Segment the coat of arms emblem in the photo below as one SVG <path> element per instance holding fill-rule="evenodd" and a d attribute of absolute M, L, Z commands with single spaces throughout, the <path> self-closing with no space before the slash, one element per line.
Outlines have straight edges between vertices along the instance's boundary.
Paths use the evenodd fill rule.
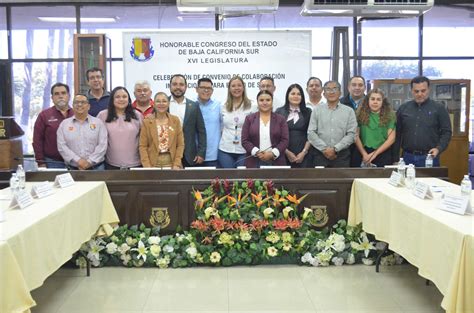
<path fill-rule="evenodd" d="M 149 220 L 150 224 L 155 227 L 159 227 L 162 229 L 166 228 L 170 223 L 170 217 L 168 212 L 168 208 L 152 208 L 151 210 L 151 214 Z"/>

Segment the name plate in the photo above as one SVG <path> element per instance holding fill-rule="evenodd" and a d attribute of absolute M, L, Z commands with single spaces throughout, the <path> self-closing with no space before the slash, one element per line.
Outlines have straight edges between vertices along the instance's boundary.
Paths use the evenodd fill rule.
<path fill-rule="evenodd" d="M 403 180 L 403 176 L 399 173 L 395 171 L 393 171 L 388 182 L 391 185 L 397 187 L 403 186 L 404 185 Z"/>
<path fill-rule="evenodd" d="M 34 185 L 31 191 L 31 195 L 34 197 L 39 198 L 43 198 L 53 194 L 54 190 L 53 192 L 52 184 L 51 184 L 48 182 L 44 182 Z"/>
<path fill-rule="evenodd" d="M 432 199 L 433 197 L 433 195 L 428 184 L 419 181 L 417 182 L 416 183 L 413 192 L 413 194 L 417 197 L 421 199 L 426 199 L 424 198 Z"/>
<path fill-rule="evenodd" d="M 58 175 L 55 177 L 54 186 L 56 187 L 65 188 L 75 184 L 75 182 L 71 174 L 70 173 L 66 173 L 64 174 Z"/>
<path fill-rule="evenodd" d="M 30 193 L 25 190 L 21 190 L 15 194 L 9 206 L 9 208 L 13 208 L 17 206 L 21 209 L 23 209 L 33 204 L 33 199 L 30 194 Z"/>
<path fill-rule="evenodd" d="M 445 194 L 443 199 L 440 201 L 439 208 L 442 210 L 457 214 L 464 215 L 469 205 L 469 210 L 470 208 L 469 198 L 464 196 L 459 196 L 455 195 Z"/>

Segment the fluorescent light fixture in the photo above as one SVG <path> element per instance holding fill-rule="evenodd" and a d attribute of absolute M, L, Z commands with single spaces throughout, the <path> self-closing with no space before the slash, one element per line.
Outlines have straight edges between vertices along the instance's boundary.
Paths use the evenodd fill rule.
<path fill-rule="evenodd" d="M 116 17 L 107 18 L 101 17 L 97 17 L 91 18 L 83 17 L 81 18 L 80 19 L 81 23 L 113 23 L 117 21 L 119 19 Z M 39 20 L 44 22 L 69 23 L 75 23 L 77 18 L 73 17 L 38 17 Z"/>

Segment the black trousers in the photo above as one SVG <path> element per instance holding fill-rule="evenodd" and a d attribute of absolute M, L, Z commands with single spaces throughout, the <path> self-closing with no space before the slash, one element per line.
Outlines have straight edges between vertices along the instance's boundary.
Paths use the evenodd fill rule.
<path fill-rule="evenodd" d="M 349 148 L 342 150 L 337 153 L 337 158 L 334 160 L 330 160 L 326 158 L 322 152 L 316 149 L 315 148 L 314 161 L 315 166 L 322 166 L 330 168 L 338 168 L 349 167 L 351 159 L 350 150 Z"/>

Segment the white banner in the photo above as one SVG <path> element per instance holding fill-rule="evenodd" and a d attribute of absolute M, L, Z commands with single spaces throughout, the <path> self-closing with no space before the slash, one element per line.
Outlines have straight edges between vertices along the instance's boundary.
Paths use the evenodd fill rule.
<path fill-rule="evenodd" d="M 262 76 L 270 76 L 274 78 L 276 87 L 275 95 L 276 101 L 284 102 L 285 93 L 288 86 L 294 83 L 299 83 L 304 89 L 307 80 L 311 73 L 311 31 L 238 31 L 190 32 L 123 32 L 124 54 L 124 74 L 126 87 L 132 95 L 135 81 L 146 80 L 150 83 L 154 94 L 159 91 L 163 91 L 169 94 L 169 79 L 174 74 L 182 74 L 187 77 L 188 85 L 186 96 L 194 101 L 196 97 L 195 87 L 199 78 L 208 77 L 213 81 L 215 87 L 213 98 L 221 102 L 225 102 L 227 95 L 227 83 L 233 76 L 240 75 L 246 84 L 248 97 L 253 101 L 258 91 L 258 84 Z"/>

